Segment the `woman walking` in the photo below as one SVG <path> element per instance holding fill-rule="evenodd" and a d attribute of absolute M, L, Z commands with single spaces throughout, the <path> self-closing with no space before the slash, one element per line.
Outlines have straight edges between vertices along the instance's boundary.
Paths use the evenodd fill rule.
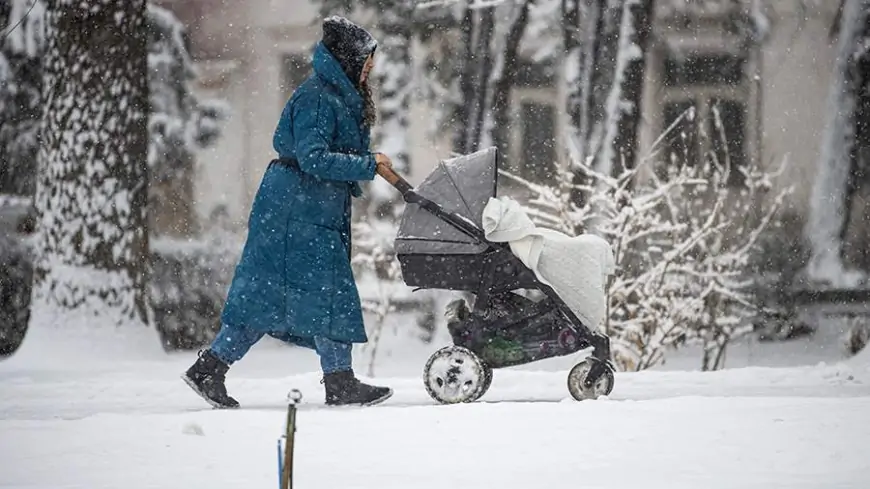
<path fill-rule="evenodd" d="M 313 74 L 300 85 L 286 104 L 272 139 L 278 158 L 269 164 L 253 203 L 249 219 L 247 239 L 222 312 L 222 328 L 209 348 L 202 352 L 183 377 L 190 387 L 214 407 L 235 408 L 240 404 L 226 393 L 225 376 L 230 366 L 244 356 L 264 335 L 316 350 L 320 358 L 326 405 L 372 405 L 391 397 L 392 389 L 367 385 L 357 380 L 351 367 L 351 344 L 367 342 L 357 287 L 351 269 L 351 197 L 361 196 L 360 181 L 373 180 L 378 165 L 391 166 L 391 160 L 381 153 L 369 153 L 370 133 L 376 114 L 369 83 L 377 42 L 366 30 L 340 17 L 330 17 L 323 22 L 323 37 L 316 47 L 312 58 Z"/>

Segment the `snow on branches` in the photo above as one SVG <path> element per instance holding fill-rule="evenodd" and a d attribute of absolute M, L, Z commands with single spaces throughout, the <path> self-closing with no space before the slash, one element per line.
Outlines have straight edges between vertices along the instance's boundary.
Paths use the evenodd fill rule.
<path fill-rule="evenodd" d="M 574 168 L 588 176 L 584 185 L 573 184 L 575 174 L 562 170 L 555 188 L 532 183 L 510 175 L 504 176 L 519 183 L 532 194 L 526 205 L 530 217 L 539 225 L 568 233 L 593 232 L 607 239 L 613 247 L 618 270 L 608 287 L 608 316 L 604 328 L 613 341 L 614 360 L 621 370 L 642 370 L 663 362 L 666 350 L 690 343 L 700 343 L 703 347 L 702 369 L 717 369 L 723 367 L 725 350 L 731 340 L 752 330 L 747 320 L 757 309 L 750 287 L 751 279 L 748 275 L 749 259 L 759 235 L 774 220 L 788 190 L 780 192 L 761 210 L 760 200 L 772 188 L 772 181 L 782 170 L 772 173 L 753 166 L 740 169 L 745 175 L 744 187 L 728 187 L 729 165 L 713 161 L 697 166 L 670 166 L 667 172 L 646 171 L 646 158 L 637 168 L 625 170 L 614 178 L 597 172 L 581 161 L 574 161 Z M 578 190 L 586 196 L 580 207 L 571 198 Z"/>
<path fill-rule="evenodd" d="M 396 297 L 395 288 L 401 281 L 401 270 L 395 255 L 392 239 L 396 234 L 396 225 L 389 221 L 377 219 L 366 219 L 353 223 L 355 253 L 352 262 L 358 273 L 360 286 L 361 301 L 363 312 L 374 316 L 374 323 L 369 332 L 371 337 L 370 346 L 371 350 L 367 375 L 372 376 L 385 324 L 389 315 L 396 311 L 395 301 Z"/>

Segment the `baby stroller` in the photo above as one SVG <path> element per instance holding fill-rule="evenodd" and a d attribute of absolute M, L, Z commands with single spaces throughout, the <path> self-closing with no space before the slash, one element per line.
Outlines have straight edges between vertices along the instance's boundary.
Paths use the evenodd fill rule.
<path fill-rule="evenodd" d="M 490 198 L 496 196 L 498 157 L 495 147 L 442 162 L 416 189 L 391 169 L 379 168 L 379 174 L 399 191 L 407 204 L 399 226 L 395 247 L 405 284 L 420 289 L 442 289 L 466 292 L 475 297 L 471 309 L 463 298 L 447 306 L 447 323 L 454 344 L 439 350 L 430 357 L 424 368 L 423 378 L 428 394 L 439 403 L 448 404 L 477 401 L 491 386 L 494 369 L 525 364 L 553 357 L 569 355 L 591 347 L 593 353 L 570 370 L 567 380 L 568 391 L 575 400 L 594 399 L 610 393 L 614 384 L 614 368 L 610 359 L 610 342 L 608 337 L 583 324 L 551 287 L 540 282 L 533 271 L 517 258 L 506 243 L 493 243 L 486 239 L 481 223 L 483 210 Z"/>

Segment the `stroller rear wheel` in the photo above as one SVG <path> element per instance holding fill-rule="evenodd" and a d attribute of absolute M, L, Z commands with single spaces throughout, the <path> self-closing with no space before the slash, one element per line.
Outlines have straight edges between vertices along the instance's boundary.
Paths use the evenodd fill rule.
<path fill-rule="evenodd" d="M 613 388 L 615 381 L 613 369 L 606 363 L 594 359 L 588 358 L 573 367 L 569 373 L 567 381 L 568 390 L 574 399 L 579 401 L 591 399 L 596 399 L 601 396 L 609 395 Z"/>
<path fill-rule="evenodd" d="M 486 391 L 491 383 L 492 372 L 478 356 L 469 349 L 458 346 L 448 346 L 437 351 L 429 359 L 424 368 L 423 377 L 425 388 L 432 398 L 442 404 L 451 404 L 472 402 L 480 398 Z"/>

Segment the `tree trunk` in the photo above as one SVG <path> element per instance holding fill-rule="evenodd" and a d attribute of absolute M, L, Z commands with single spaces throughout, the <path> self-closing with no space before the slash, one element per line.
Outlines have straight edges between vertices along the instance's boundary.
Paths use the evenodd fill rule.
<path fill-rule="evenodd" d="M 581 85 L 580 81 L 581 41 L 582 35 L 580 23 L 579 4 L 581 0 L 561 0 L 562 37 L 564 57 L 562 67 L 566 93 L 565 98 L 565 109 L 569 122 L 569 137 L 573 140 L 568 143 L 576 145 L 579 141 L 581 122 Z"/>
<path fill-rule="evenodd" d="M 654 0 L 579 0 L 579 4 L 564 0 L 562 6 L 564 15 L 563 40 L 567 55 L 572 58 L 565 64 L 564 75 L 568 84 L 566 107 L 571 125 L 569 151 L 575 161 L 606 175 L 618 175 L 625 168 L 635 166 L 646 56 L 648 50 L 654 10 Z M 574 184 L 585 184 L 586 178 L 582 171 L 575 171 Z M 584 205 L 583 193 L 574 190 L 573 200 L 580 206 Z"/>
<path fill-rule="evenodd" d="M 844 258 L 848 265 L 856 266 L 866 271 L 870 269 L 870 250 L 868 241 L 859 238 L 867 235 L 870 225 L 867 221 L 865 209 L 858 201 L 861 194 L 867 196 L 870 185 L 870 53 L 866 50 L 870 43 L 870 4 L 865 2 L 861 18 L 855 52 L 852 59 L 852 65 L 848 71 L 854 90 L 854 101 L 853 128 L 854 141 L 849 154 L 849 168 L 844 207 L 845 213 L 840 236 L 844 244 Z"/>
<path fill-rule="evenodd" d="M 867 90 L 870 83 L 870 55 L 864 47 L 870 40 L 870 0 L 846 0 L 840 18 L 838 53 L 829 100 L 826 131 L 823 137 L 817 177 L 814 181 L 810 212 L 806 233 L 811 246 L 811 256 L 807 271 L 812 280 L 838 287 L 855 287 L 867 275 L 860 271 L 847 269 L 843 259 L 843 242 L 848 230 L 849 214 L 855 192 L 866 179 L 867 160 L 870 156 L 870 140 L 866 135 L 870 114 Z"/>
<path fill-rule="evenodd" d="M 529 9 L 535 0 L 523 0 L 516 2 L 509 2 L 482 8 L 467 8 L 462 24 L 465 53 L 459 65 L 459 102 L 456 112 L 457 135 L 454 141 L 454 151 L 461 153 L 474 152 L 485 146 L 495 145 L 504 157 L 508 155 L 511 125 L 510 114 L 510 94 L 513 87 L 520 60 L 519 49 L 529 21 Z"/>
<path fill-rule="evenodd" d="M 473 43 L 474 21 L 474 10 L 466 8 L 463 13 L 460 25 L 461 39 L 461 45 L 464 49 L 457 66 L 458 80 L 458 104 L 455 108 L 455 129 L 453 145 L 453 151 L 457 153 L 465 153 L 467 148 L 467 136 L 469 120 L 471 109 L 467 101 L 474 99 L 474 88 L 472 75 L 474 66 L 473 60 L 475 51 Z"/>
<path fill-rule="evenodd" d="M 454 151 L 461 153 L 471 153 L 478 149 L 484 125 L 484 119 L 486 112 L 487 86 L 492 66 L 490 43 L 493 33 L 495 7 L 473 8 L 466 6 L 461 26 L 463 45 L 465 49 L 460 66 L 459 86 L 460 92 L 460 102 L 456 112 L 457 136 L 454 142 Z"/>
<path fill-rule="evenodd" d="M 620 29 L 623 18 L 622 13 L 626 0 L 591 0 L 588 13 L 594 20 L 594 38 L 586 41 L 585 48 L 581 52 L 583 69 L 581 78 L 584 82 L 584 115 L 581 127 L 586 157 L 593 157 L 593 168 L 610 174 L 609 169 L 604 167 L 607 162 L 603 161 L 602 150 L 607 143 L 605 139 L 609 126 L 615 122 L 609 116 L 613 115 L 608 106 L 608 98 L 613 90 L 619 88 L 615 84 L 620 38 Z"/>
<path fill-rule="evenodd" d="M 147 194 L 147 128 L 148 94 L 146 65 L 145 0 L 55 0 L 48 2 L 46 52 L 43 60 L 44 80 L 43 94 L 44 106 L 36 197 L 38 216 L 37 250 L 32 327 L 81 325 L 87 328 L 126 325 L 141 327 L 150 323 L 151 314 L 147 288 L 148 271 Z"/>
<path fill-rule="evenodd" d="M 515 77 L 519 64 L 519 49 L 521 41 L 528 25 L 529 9 L 535 0 L 525 0 L 518 4 L 508 13 L 508 24 L 505 29 L 503 46 L 496 55 L 498 61 L 494 67 L 490 78 L 492 90 L 489 124 L 485 124 L 486 144 L 491 144 L 497 147 L 502 157 L 506 159 L 509 152 L 511 122 L 510 113 L 510 95 L 515 82 Z"/>
<path fill-rule="evenodd" d="M 566 109 L 571 124 L 569 150 L 575 163 L 584 164 L 596 169 L 601 165 L 598 159 L 607 121 L 607 97 L 613 85 L 619 41 L 619 26 L 624 0 L 574 0 L 575 5 L 569 1 L 563 2 L 564 20 L 563 32 L 566 54 L 575 58 L 565 63 L 565 75 L 569 83 L 573 81 L 574 85 L 569 85 L 567 90 Z M 583 171 L 575 171 L 574 184 L 584 184 L 586 180 Z M 581 208 L 584 202 L 582 193 L 574 190 L 572 198 Z"/>
<path fill-rule="evenodd" d="M 480 10 L 476 27 L 475 46 L 472 80 L 472 84 L 475 88 L 472 99 L 465 103 L 470 103 L 471 111 L 466 136 L 466 152 L 470 153 L 479 150 L 484 127 L 484 122 L 489 108 L 487 102 L 489 81 L 493 64 L 492 54 L 490 48 L 495 26 L 495 7 L 487 7 Z"/>
<path fill-rule="evenodd" d="M 637 135 L 641 117 L 641 106 L 643 98 L 643 83 L 645 78 L 647 54 L 649 49 L 654 11 L 654 0 L 628 0 L 625 5 L 619 51 L 619 59 L 623 61 L 617 63 L 617 79 L 621 81 L 620 86 L 614 86 L 611 92 L 613 99 L 617 105 L 613 114 L 617 119 L 612 141 L 607 142 L 612 148 L 609 152 L 615 160 L 611 166 L 611 174 L 618 175 L 627 168 L 633 168 L 636 164 L 638 139 Z"/>

